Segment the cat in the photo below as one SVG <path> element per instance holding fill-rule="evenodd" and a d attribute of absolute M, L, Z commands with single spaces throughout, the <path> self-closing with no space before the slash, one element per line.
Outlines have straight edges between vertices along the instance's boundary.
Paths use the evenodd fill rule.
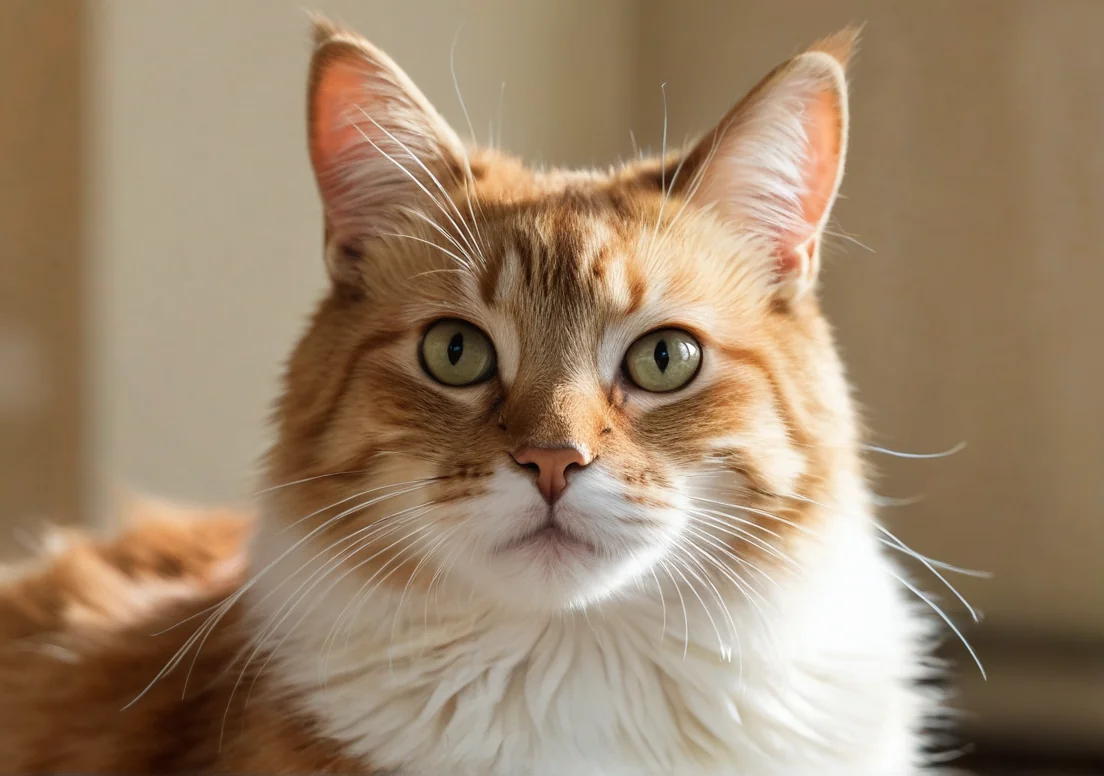
<path fill-rule="evenodd" d="M 930 688 L 933 625 L 909 599 L 902 576 L 880 544 L 861 454 L 861 429 L 816 288 L 825 227 L 842 178 L 848 137 L 847 66 L 857 33 L 844 30 L 777 67 L 695 145 L 604 171 L 534 170 L 499 151 L 467 148 L 395 62 L 355 33 L 318 20 L 309 77 L 308 148 L 322 202 L 329 288 L 287 364 L 256 522 L 246 515 L 156 516 L 115 542 L 75 538 L 0 587 L 0 751 L 7 769 L 21 772 L 364 773 L 415 776 L 906 776 L 927 771 L 925 728 L 945 712 Z"/>

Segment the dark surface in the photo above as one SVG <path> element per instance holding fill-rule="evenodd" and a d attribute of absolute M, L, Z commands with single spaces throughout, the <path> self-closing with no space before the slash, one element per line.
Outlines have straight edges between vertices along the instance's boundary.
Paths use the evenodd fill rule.
<path fill-rule="evenodd" d="M 978 741 L 963 756 L 954 762 L 954 767 L 977 776 L 1104 776 L 1104 752 L 1081 752 L 1049 751 L 1044 747 L 1027 745 L 1014 742 L 991 742 Z M 1104 739 L 1100 743 L 1104 750 Z"/>

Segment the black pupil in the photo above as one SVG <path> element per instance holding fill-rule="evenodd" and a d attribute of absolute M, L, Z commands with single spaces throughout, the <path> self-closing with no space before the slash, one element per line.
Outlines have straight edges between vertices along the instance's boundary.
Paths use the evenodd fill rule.
<path fill-rule="evenodd" d="M 667 344 L 665 340 L 659 340 L 656 345 L 654 351 L 654 359 L 661 372 L 665 372 L 670 360 Z"/>
<path fill-rule="evenodd" d="M 447 356 L 451 365 L 455 366 L 462 356 L 463 352 L 463 334 L 458 332 L 451 338 L 447 347 Z"/>

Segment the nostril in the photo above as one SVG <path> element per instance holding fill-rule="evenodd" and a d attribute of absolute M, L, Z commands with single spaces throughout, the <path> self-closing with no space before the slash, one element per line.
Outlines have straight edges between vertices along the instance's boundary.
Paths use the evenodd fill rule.
<path fill-rule="evenodd" d="M 540 470 L 539 463 L 523 453 L 512 453 L 511 458 L 519 468 L 525 469 L 538 474 Z"/>
<path fill-rule="evenodd" d="M 523 447 L 510 454 L 518 465 L 535 473 L 536 477 L 535 484 L 549 504 L 555 503 L 568 484 L 569 472 L 574 469 L 581 469 L 589 463 L 589 458 L 576 447 Z"/>

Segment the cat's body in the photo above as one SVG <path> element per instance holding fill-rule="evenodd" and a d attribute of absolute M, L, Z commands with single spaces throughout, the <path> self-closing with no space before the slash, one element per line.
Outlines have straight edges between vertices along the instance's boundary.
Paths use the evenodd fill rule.
<path fill-rule="evenodd" d="M 249 572 L 218 607 L 219 591 L 200 583 L 133 618 L 101 616 L 92 626 L 55 617 L 17 628 L 22 642 L 60 642 L 64 650 L 6 650 L 0 658 L 0 751 L 20 771 L 384 772 L 413 776 L 907 776 L 922 770 L 922 730 L 937 710 L 923 679 L 929 633 L 880 544 L 863 475 L 858 430 L 843 372 L 813 291 L 821 236 L 842 173 L 847 121 L 843 68 L 851 38 L 836 38 L 776 69 L 697 147 L 678 157 L 603 173 L 533 172 L 497 152 L 468 152 L 393 62 L 358 37 L 320 24 L 311 79 L 311 154 L 328 216 L 326 255 L 333 285 L 289 363 Z M 50 574 L 17 582 L 0 600 L 49 595 L 60 581 Z"/>
<path fill-rule="evenodd" d="M 196 617 L 220 602 L 241 582 L 253 518 L 227 511 L 193 510 L 150 504 L 138 508 L 133 524 L 117 539 L 99 540 L 74 534 L 60 535 L 49 543 L 41 561 L 0 585 L 0 773 L 158 774 L 163 773 L 273 773 L 352 772 L 352 764 L 318 738 L 309 722 L 289 704 L 273 703 L 266 693 L 264 703 L 230 704 L 238 674 L 235 658 L 249 641 L 238 610 L 231 611 L 195 660 L 150 687 L 150 683 L 195 630 Z"/>

